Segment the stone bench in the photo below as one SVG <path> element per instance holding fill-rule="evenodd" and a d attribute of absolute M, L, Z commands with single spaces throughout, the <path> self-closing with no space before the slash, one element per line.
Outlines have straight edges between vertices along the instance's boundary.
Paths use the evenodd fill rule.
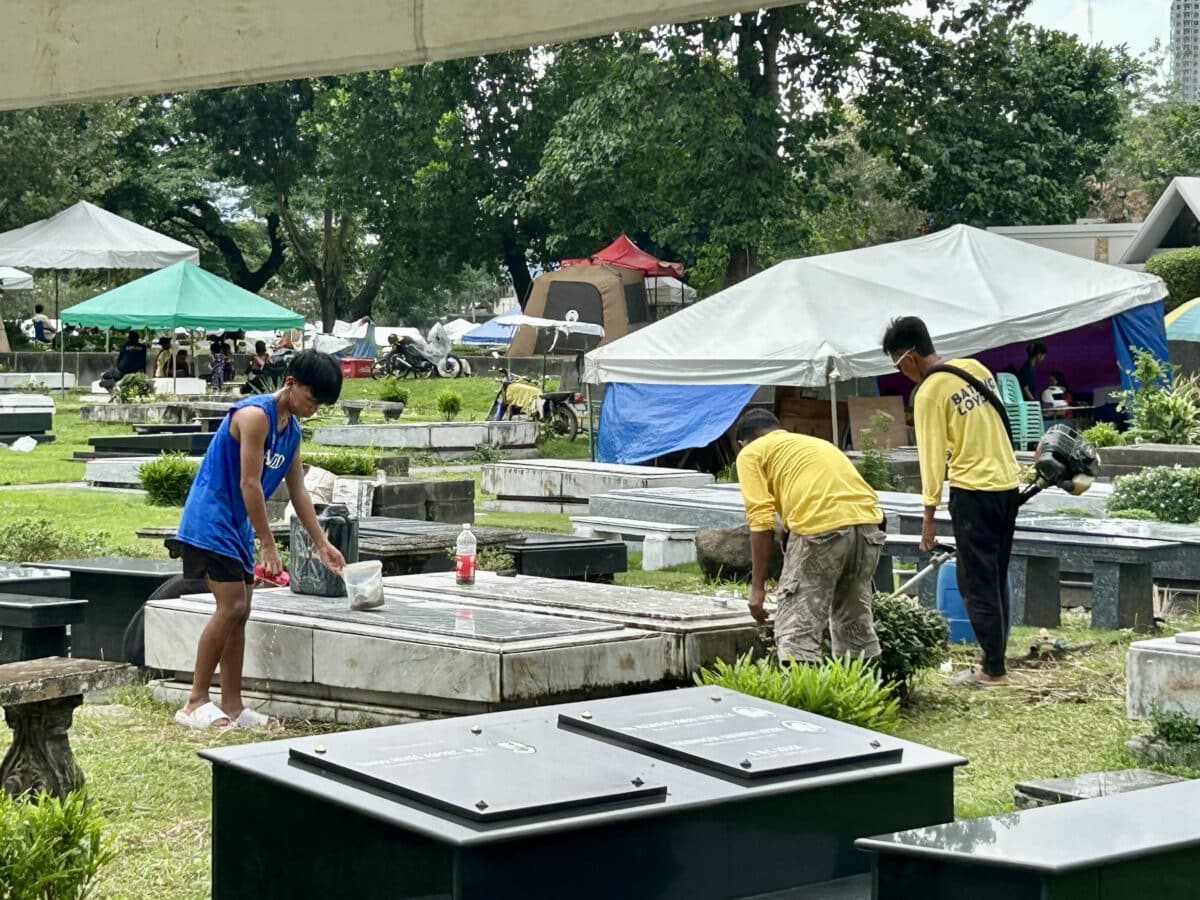
<path fill-rule="evenodd" d="M 1180 900 L 1196 896 L 1195 863 L 1200 846 L 1200 819 L 1194 814 L 1200 799 L 1200 782 L 1191 781 L 985 818 L 963 820 L 859 840 L 856 846 L 872 855 L 875 900 L 967 898 L 978 900 L 1114 900 L 1152 893 L 1156 900 Z"/>
<path fill-rule="evenodd" d="M 66 656 L 68 652 L 67 626 L 84 622 L 87 600 L 13 593 L 0 593 L 0 663 L 6 663 L 55 656 Z"/>
<path fill-rule="evenodd" d="M 696 561 L 695 540 L 697 529 L 691 526 L 596 516 L 570 516 L 573 532 L 580 537 L 596 537 L 624 541 L 636 551 L 639 541 L 630 538 L 640 539 L 640 548 L 643 555 L 642 566 L 644 570 L 656 570 Z"/>
<path fill-rule="evenodd" d="M 1012 558 L 1009 569 L 1012 589 L 1010 610 L 1012 624 L 1042 627 L 1059 627 L 1061 619 L 1060 557 L 1067 552 L 1090 557 L 1094 573 L 1091 626 L 1099 630 L 1133 628 L 1144 632 L 1153 628 L 1153 587 L 1151 573 L 1152 562 L 1166 558 L 1180 548 L 1178 543 L 1137 539 L 1018 531 L 1014 534 Z M 920 535 L 889 535 L 884 551 L 891 558 L 919 557 L 922 565 L 927 556 L 918 551 Z M 930 575 L 919 585 L 922 605 L 934 606 L 936 590 L 936 575 Z M 939 536 L 939 542 L 952 547 L 953 538 Z"/>
<path fill-rule="evenodd" d="M 399 418 L 405 409 L 405 403 L 397 401 L 350 400 L 344 400 L 339 404 L 346 415 L 348 424 L 352 425 L 359 424 L 362 412 L 366 410 L 378 411 L 382 413 L 385 420 L 391 421 Z"/>
<path fill-rule="evenodd" d="M 61 798 L 84 785 L 84 777 L 72 754 L 68 739 L 74 709 L 81 704 L 85 693 L 132 683 L 139 679 L 136 669 L 128 664 L 73 658 L 52 657 L 0 665 L 0 705 L 4 708 L 5 720 L 13 735 L 11 744 L 0 766 L 0 784 L 10 796 L 42 790 Z"/>

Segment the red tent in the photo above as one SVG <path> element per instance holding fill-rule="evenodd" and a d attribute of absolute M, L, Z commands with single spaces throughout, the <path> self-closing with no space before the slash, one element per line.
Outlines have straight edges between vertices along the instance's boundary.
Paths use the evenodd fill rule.
<path fill-rule="evenodd" d="M 684 268 L 681 262 L 664 262 L 643 251 L 623 233 L 608 246 L 590 257 L 583 259 L 564 259 L 561 264 L 565 266 L 595 263 L 606 263 L 640 271 L 646 276 L 667 276 L 682 277 Z"/>

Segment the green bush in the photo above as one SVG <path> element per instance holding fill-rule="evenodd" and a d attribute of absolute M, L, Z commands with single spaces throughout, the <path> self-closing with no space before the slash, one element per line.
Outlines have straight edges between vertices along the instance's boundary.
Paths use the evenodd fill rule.
<path fill-rule="evenodd" d="M 882 679 L 895 684 L 901 698 L 908 695 L 914 678 L 921 670 L 939 667 L 949 656 L 949 623 L 939 611 L 920 606 L 906 597 L 878 593 L 874 602 L 874 625 L 881 647 L 880 667 Z"/>
<path fill-rule="evenodd" d="M 114 546 L 111 533 L 104 530 L 89 530 L 84 534 L 75 534 L 44 518 L 21 518 L 0 525 L 0 559 L 22 562 L 33 562 L 59 559 L 92 557 L 108 555 L 140 555 L 137 548 L 124 548 Z"/>
<path fill-rule="evenodd" d="M 1121 445 L 1124 440 L 1122 435 L 1113 424 L 1106 422 L 1096 424 L 1082 432 L 1082 437 L 1096 448 L 1112 447 Z"/>
<path fill-rule="evenodd" d="M 738 658 L 732 666 L 719 658 L 711 669 L 703 668 L 693 677 L 697 685 L 718 685 L 768 701 L 789 706 L 877 731 L 888 731 L 898 722 L 899 702 L 891 684 L 885 683 L 876 667 L 859 659 L 829 659 L 818 665 L 800 665 L 782 666 L 772 658 L 753 660 L 747 654 Z"/>
<path fill-rule="evenodd" d="M 479 461 L 484 463 L 495 462 L 503 458 L 503 448 L 499 443 L 483 442 L 475 446 L 475 455 Z"/>
<path fill-rule="evenodd" d="M 1166 284 L 1169 294 L 1164 304 L 1165 311 L 1169 312 L 1183 303 L 1200 295 L 1200 246 L 1182 249 L 1166 251 L 1156 255 L 1146 262 L 1144 271 L 1159 276 Z"/>
<path fill-rule="evenodd" d="M 1152 708 L 1149 719 L 1151 723 L 1153 736 L 1165 742 L 1172 744 L 1194 744 L 1200 742 L 1200 723 L 1183 711 L 1168 711 L 1156 704 Z"/>
<path fill-rule="evenodd" d="M 408 403 L 409 397 L 409 391 L 402 384 L 399 380 L 393 377 L 388 377 L 381 382 L 378 393 L 378 398 L 383 401 L 390 402 Z"/>
<path fill-rule="evenodd" d="M 161 506 L 183 506 L 193 481 L 198 471 L 199 463 L 180 452 L 164 453 L 155 460 L 142 464 L 138 470 L 139 478 L 147 496 L 147 501 L 150 505 Z"/>
<path fill-rule="evenodd" d="M 507 571 L 515 568 L 515 557 L 511 554 L 502 551 L 495 547 L 484 547 L 479 551 L 477 559 L 477 569 L 485 571 Z"/>
<path fill-rule="evenodd" d="M 1172 376 L 1171 368 L 1143 349 L 1132 348 L 1135 361 L 1134 368 L 1128 372 L 1135 384 L 1134 389 L 1124 391 L 1118 409 L 1130 413 L 1131 421 L 1125 441 L 1138 443 L 1145 442 L 1175 444 L 1189 444 L 1200 443 L 1200 385 L 1195 376 Z"/>
<path fill-rule="evenodd" d="M 438 394 L 437 399 L 437 403 L 438 409 L 446 421 L 451 421 L 458 415 L 462 408 L 463 404 L 463 399 L 461 394 L 455 391 L 449 390 L 445 390 Z"/>
<path fill-rule="evenodd" d="M 371 476 L 376 474 L 377 467 L 374 455 L 351 451 L 338 451 L 334 452 L 306 453 L 303 458 L 304 463 L 330 472 L 336 475 L 353 476 Z"/>
<path fill-rule="evenodd" d="M 875 490 L 894 490 L 896 486 L 895 478 L 887 462 L 887 447 L 882 445 L 880 436 L 885 435 L 893 420 L 892 416 L 881 410 L 872 415 L 869 426 L 860 430 L 861 450 L 862 456 L 855 466 L 866 482 Z"/>
<path fill-rule="evenodd" d="M 1114 515 L 1123 511 L 1147 511 L 1160 521 L 1189 524 L 1200 520 L 1200 468 L 1164 467 L 1146 468 L 1139 472 L 1114 478 L 1112 493 L 1106 505 L 1107 512 Z"/>
<path fill-rule="evenodd" d="M 91 894 L 97 874 L 114 856 L 103 834 L 104 822 L 95 806 L 77 792 L 62 800 L 43 793 L 34 798 L 12 798 L 0 790 L 0 897 L 4 900 L 81 900 Z"/>
<path fill-rule="evenodd" d="M 1158 521 L 1158 517 L 1152 511 L 1141 509 L 1122 509 L 1120 510 L 1111 510 L 1108 514 L 1110 518 L 1146 521 Z"/>
<path fill-rule="evenodd" d="M 113 390 L 113 397 L 115 402 L 123 404 L 138 402 L 144 398 L 154 396 L 153 383 L 145 373 L 135 372 L 126 375 L 119 380 Z"/>

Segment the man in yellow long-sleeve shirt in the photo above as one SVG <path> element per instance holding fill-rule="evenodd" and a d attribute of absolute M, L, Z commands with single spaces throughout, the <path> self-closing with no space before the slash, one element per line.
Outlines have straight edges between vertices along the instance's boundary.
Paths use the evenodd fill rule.
<path fill-rule="evenodd" d="M 962 682 L 986 685 L 1006 683 L 1005 649 L 1009 623 L 1008 569 L 1018 505 L 1018 467 L 1003 419 L 992 403 L 960 375 L 934 367 L 956 368 L 977 379 L 994 395 L 998 389 L 992 373 L 974 359 L 943 360 L 936 352 L 925 323 L 915 316 L 893 319 L 883 337 L 883 349 L 902 373 L 919 386 L 914 404 L 914 420 L 921 474 L 924 513 L 921 548 L 931 550 L 936 538 L 934 515 L 947 476 L 950 484 L 949 508 L 956 544 L 956 579 L 982 654 L 982 670 L 965 673 Z"/>
<path fill-rule="evenodd" d="M 771 412 L 757 408 L 741 416 L 734 433 L 741 449 L 737 461 L 737 471 L 751 533 L 752 565 L 750 612 L 759 621 L 765 621 L 765 582 L 772 549 L 776 513 L 782 518 L 790 534 L 777 593 L 775 638 L 780 661 L 820 662 L 824 629 L 829 626 L 833 654 L 877 658 L 881 649 L 874 629 L 872 580 L 885 537 L 876 495 L 843 453 L 826 440 L 785 431 Z"/>

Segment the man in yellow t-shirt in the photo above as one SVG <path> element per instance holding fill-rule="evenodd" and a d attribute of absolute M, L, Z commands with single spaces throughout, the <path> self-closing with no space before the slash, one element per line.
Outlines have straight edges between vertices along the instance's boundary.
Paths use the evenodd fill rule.
<path fill-rule="evenodd" d="M 824 629 L 829 626 L 833 654 L 878 658 L 881 649 L 873 625 L 873 577 L 886 536 L 880 528 L 882 516 L 875 493 L 843 453 L 832 444 L 818 438 L 786 432 L 771 411 L 755 409 L 743 414 L 734 432 L 740 448 L 736 466 L 751 533 L 752 565 L 750 612 L 758 622 L 765 621 L 765 582 L 773 545 L 776 513 L 782 518 L 790 534 L 777 593 L 775 638 L 780 661 L 821 662 Z"/>
<path fill-rule="evenodd" d="M 947 476 L 950 484 L 949 510 L 955 538 L 957 583 L 982 654 L 982 670 L 963 673 L 958 683 L 988 685 L 1007 683 L 1005 652 L 1009 621 L 1008 569 L 1018 505 L 1018 466 L 1004 421 L 989 400 L 956 373 L 935 370 L 936 365 L 956 368 L 972 376 L 996 395 L 997 385 L 992 373 L 974 359 L 943 360 L 936 352 L 924 321 L 912 316 L 892 320 L 883 337 L 883 348 L 899 370 L 919 386 L 914 403 L 914 420 L 921 474 L 924 513 L 921 548 L 931 550 L 936 536 L 934 515 Z"/>

